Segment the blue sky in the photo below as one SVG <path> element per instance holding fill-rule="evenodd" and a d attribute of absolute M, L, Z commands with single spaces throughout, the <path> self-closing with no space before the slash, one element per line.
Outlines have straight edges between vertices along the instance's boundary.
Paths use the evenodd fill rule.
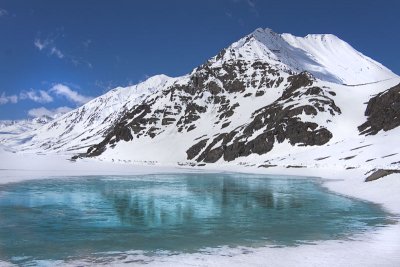
<path fill-rule="evenodd" d="M 313 0 L 291 1 L 265 0 L 247 0 L 157 1 L 153 0 L 141 1 L 116 1 L 74 0 L 66 1 L 34 0 L 30 1 L 12 0 L 0 0 L 0 119 L 20 119 L 35 115 L 67 110 L 81 105 L 93 97 L 99 96 L 114 87 L 138 83 L 150 76 L 161 73 L 171 76 L 183 75 L 216 54 L 223 48 L 259 27 L 268 27 L 279 33 L 286 32 L 301 36 L 311 33 L 331 33 L 346 41 L 358 50 L 380 62 L 396 73 L 400 74 L 400 23 L 398 17 L 400 1 L 394 0 L 339 0 L 333 1 Z"/>

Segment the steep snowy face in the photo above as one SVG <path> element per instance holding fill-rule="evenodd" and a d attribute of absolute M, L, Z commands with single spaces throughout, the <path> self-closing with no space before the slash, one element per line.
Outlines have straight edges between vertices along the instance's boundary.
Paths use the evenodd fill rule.
<path fill-rule="evenodd" d="M 379 63 L 357 51 L 347 43 L 335 36 L 330 34 L 326 34 L 318 35 L 319 34 L 308 35 L 304 38 L 298 37 L 288 34 L 283 34 L 282 37 L 290 44 L 294 47 L 307 52 L 319 64 L 303 66 L 308 69 L 323 80 L 323 76 L 318 75 L 317 73 L 326 74 L 337 78 L 345 84 L 360 84 L 376 82 L 397 77 L 397 75 Z"/>
<path fill-rule="evenodd" d="M 312 34 L 305 37 L 297 37 L 286 33 L 282 34 L 278 34 L 269 29 L 263 29 L 259 28 L 249 35 L 234 43 L 219 55 L 213 59 L 215 65 L 218 61 L 235 60 L 242 58 L 246 60 L 260 60 L 275 66 L 284 71 L 289 72 L 297 72 L 307 71 L 313 74 L 317 78 L 322 80 L 336 83 L 353 85 L 371 83 L 393 78 L 398 76 L 379 63 L 357 51 L 347 43 L 335 36 L 330 34 Z"/>

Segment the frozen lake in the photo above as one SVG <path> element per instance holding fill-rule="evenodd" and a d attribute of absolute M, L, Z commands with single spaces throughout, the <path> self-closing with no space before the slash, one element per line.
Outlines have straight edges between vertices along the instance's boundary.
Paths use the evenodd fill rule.
<path fill-rule="evenodd" d="M 248 247 L 273 246 L 293 246 L 325 240 L 346 240 L 357 234 L 391 223 L 388 215 L 377 205 L 334 194 L 321 187 L 319 179 L 284 176 L 273 176 L 242 174 L 212 174 L 192 173 L 125 176 L 94 176 L 37 180 L 0 185 L 0 260 L 24 265 L 40 260 L 66 260 L 90 257 L 98 257 L 107 252 L 141 251 L 150 255 L 163 251 L 168 253 L 195 252 L 205 248 L 244 246 Z"/>

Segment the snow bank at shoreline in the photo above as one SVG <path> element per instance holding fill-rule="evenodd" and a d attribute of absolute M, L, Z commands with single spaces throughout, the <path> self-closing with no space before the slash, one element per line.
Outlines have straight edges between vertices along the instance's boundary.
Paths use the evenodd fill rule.
<path fill-rule="evenodd" d="M 11 153 L 0 149 L 0 184 L 26 180 L 53 177 L 92 175 L 128 175 L 153 173 L 195 172 L 199 171 L 216 172 L 222 171 L 280 175 L 293 175 L 323 177 L 323 186 L 337 193 L 380 204 L 391 213 L 400 214 L 400 174 L 393 174 L 372 182 L 365 183 L 364 170 L 360 169 L 342 170 L 331 168 L 292 168 L 280 167 L 266 168 L 248 167 L 230 164 L 218 164 L 192 168 L 163 165 L 153 162 L 143 162 L 137 165 L 123 163 L 101 162 L 90 159 L 80 160 L 76 162 L 68 161 L 69 156 L 26 154 Z M 296 247 L 273 248 L 269 247 L 257 248 L 220 248 L 203 253 L 164 255 L 152 257 L 141 254 L 110 257 L 106 262 L 96 264 L 117 266 L 121 265 L 172 266 L 220 266 L 224 265 L 233 266 L 288 266 L 292 265 L 303 266 L 400 266 L 400 223 L 391 226 L 379 228 L 373 232 L 359 236 L 357 240 L 335 241 L 324 241 L 317 244 L 307 244 Z M 94 265 L 92 261 L 81 260 L 68 262 L 38 262 L 38 266 L 65 265 L 69 266 L 84 265 Z M 1 266 L 7 264 L 0 261 Z"/>
<path fill-rule="evenodd" d="M 241 247 L 233 248 L 225 247 L 210 249 L 195 253 L 176 253 L 160 252 L 159 255 L 151 256 L 147 255 L 141 251 L 132 251 L 125 253 L 115 252 L 111 252 L 105 255 L 101 259 L 91 258 L 67 261 L 39 261 L 35 262 L 37 266 L 113 266 L 147 266 L 151 267 L 200 266 L 272 266 L 276 267 L 297 266 L 330 266 L 334 267 L 345 266 L 359 266 L 368 267 L 379 266 L 388 267 L 397 266 L 400 261 L 399 249 L 400 231 L 400 225 L 398 224 L 391 227 L 386 227 L 380 230 L 362 236 L 358 239 L 342 241 L 325 241 L 314 244 L 306 244 L 298 246 L 288 247 L 267 247 L 255 248 Z"/>

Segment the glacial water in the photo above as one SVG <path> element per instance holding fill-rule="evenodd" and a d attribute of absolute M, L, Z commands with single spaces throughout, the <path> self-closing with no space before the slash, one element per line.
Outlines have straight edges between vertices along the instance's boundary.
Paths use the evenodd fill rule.
<path fill-rule="evenodd" d="M 47 179 L 0 185 L 0 260 L 23 265 L 36 260 L 62 260 L 95 256 L 101 253 L 120 251 L 143 251 L 150 254 L 159 251 L 168 251 L 174 253 L 198 251 L 205 248 L 245 246 L 255 247 L 268 245 L 279 246 L 293 246 L 305 243 L 336 239 L 348 239 L 355 235 L 390 223 L 388 216 L 379 206 L 369 203 L 331 193 L 322 187 L 318 179 L 291 177 L 270 177 L 259 175 L 233 174 L 213 174 L 194 173 L 190 174 L 166 174 L 131 176 L 106 176 Z"/>

